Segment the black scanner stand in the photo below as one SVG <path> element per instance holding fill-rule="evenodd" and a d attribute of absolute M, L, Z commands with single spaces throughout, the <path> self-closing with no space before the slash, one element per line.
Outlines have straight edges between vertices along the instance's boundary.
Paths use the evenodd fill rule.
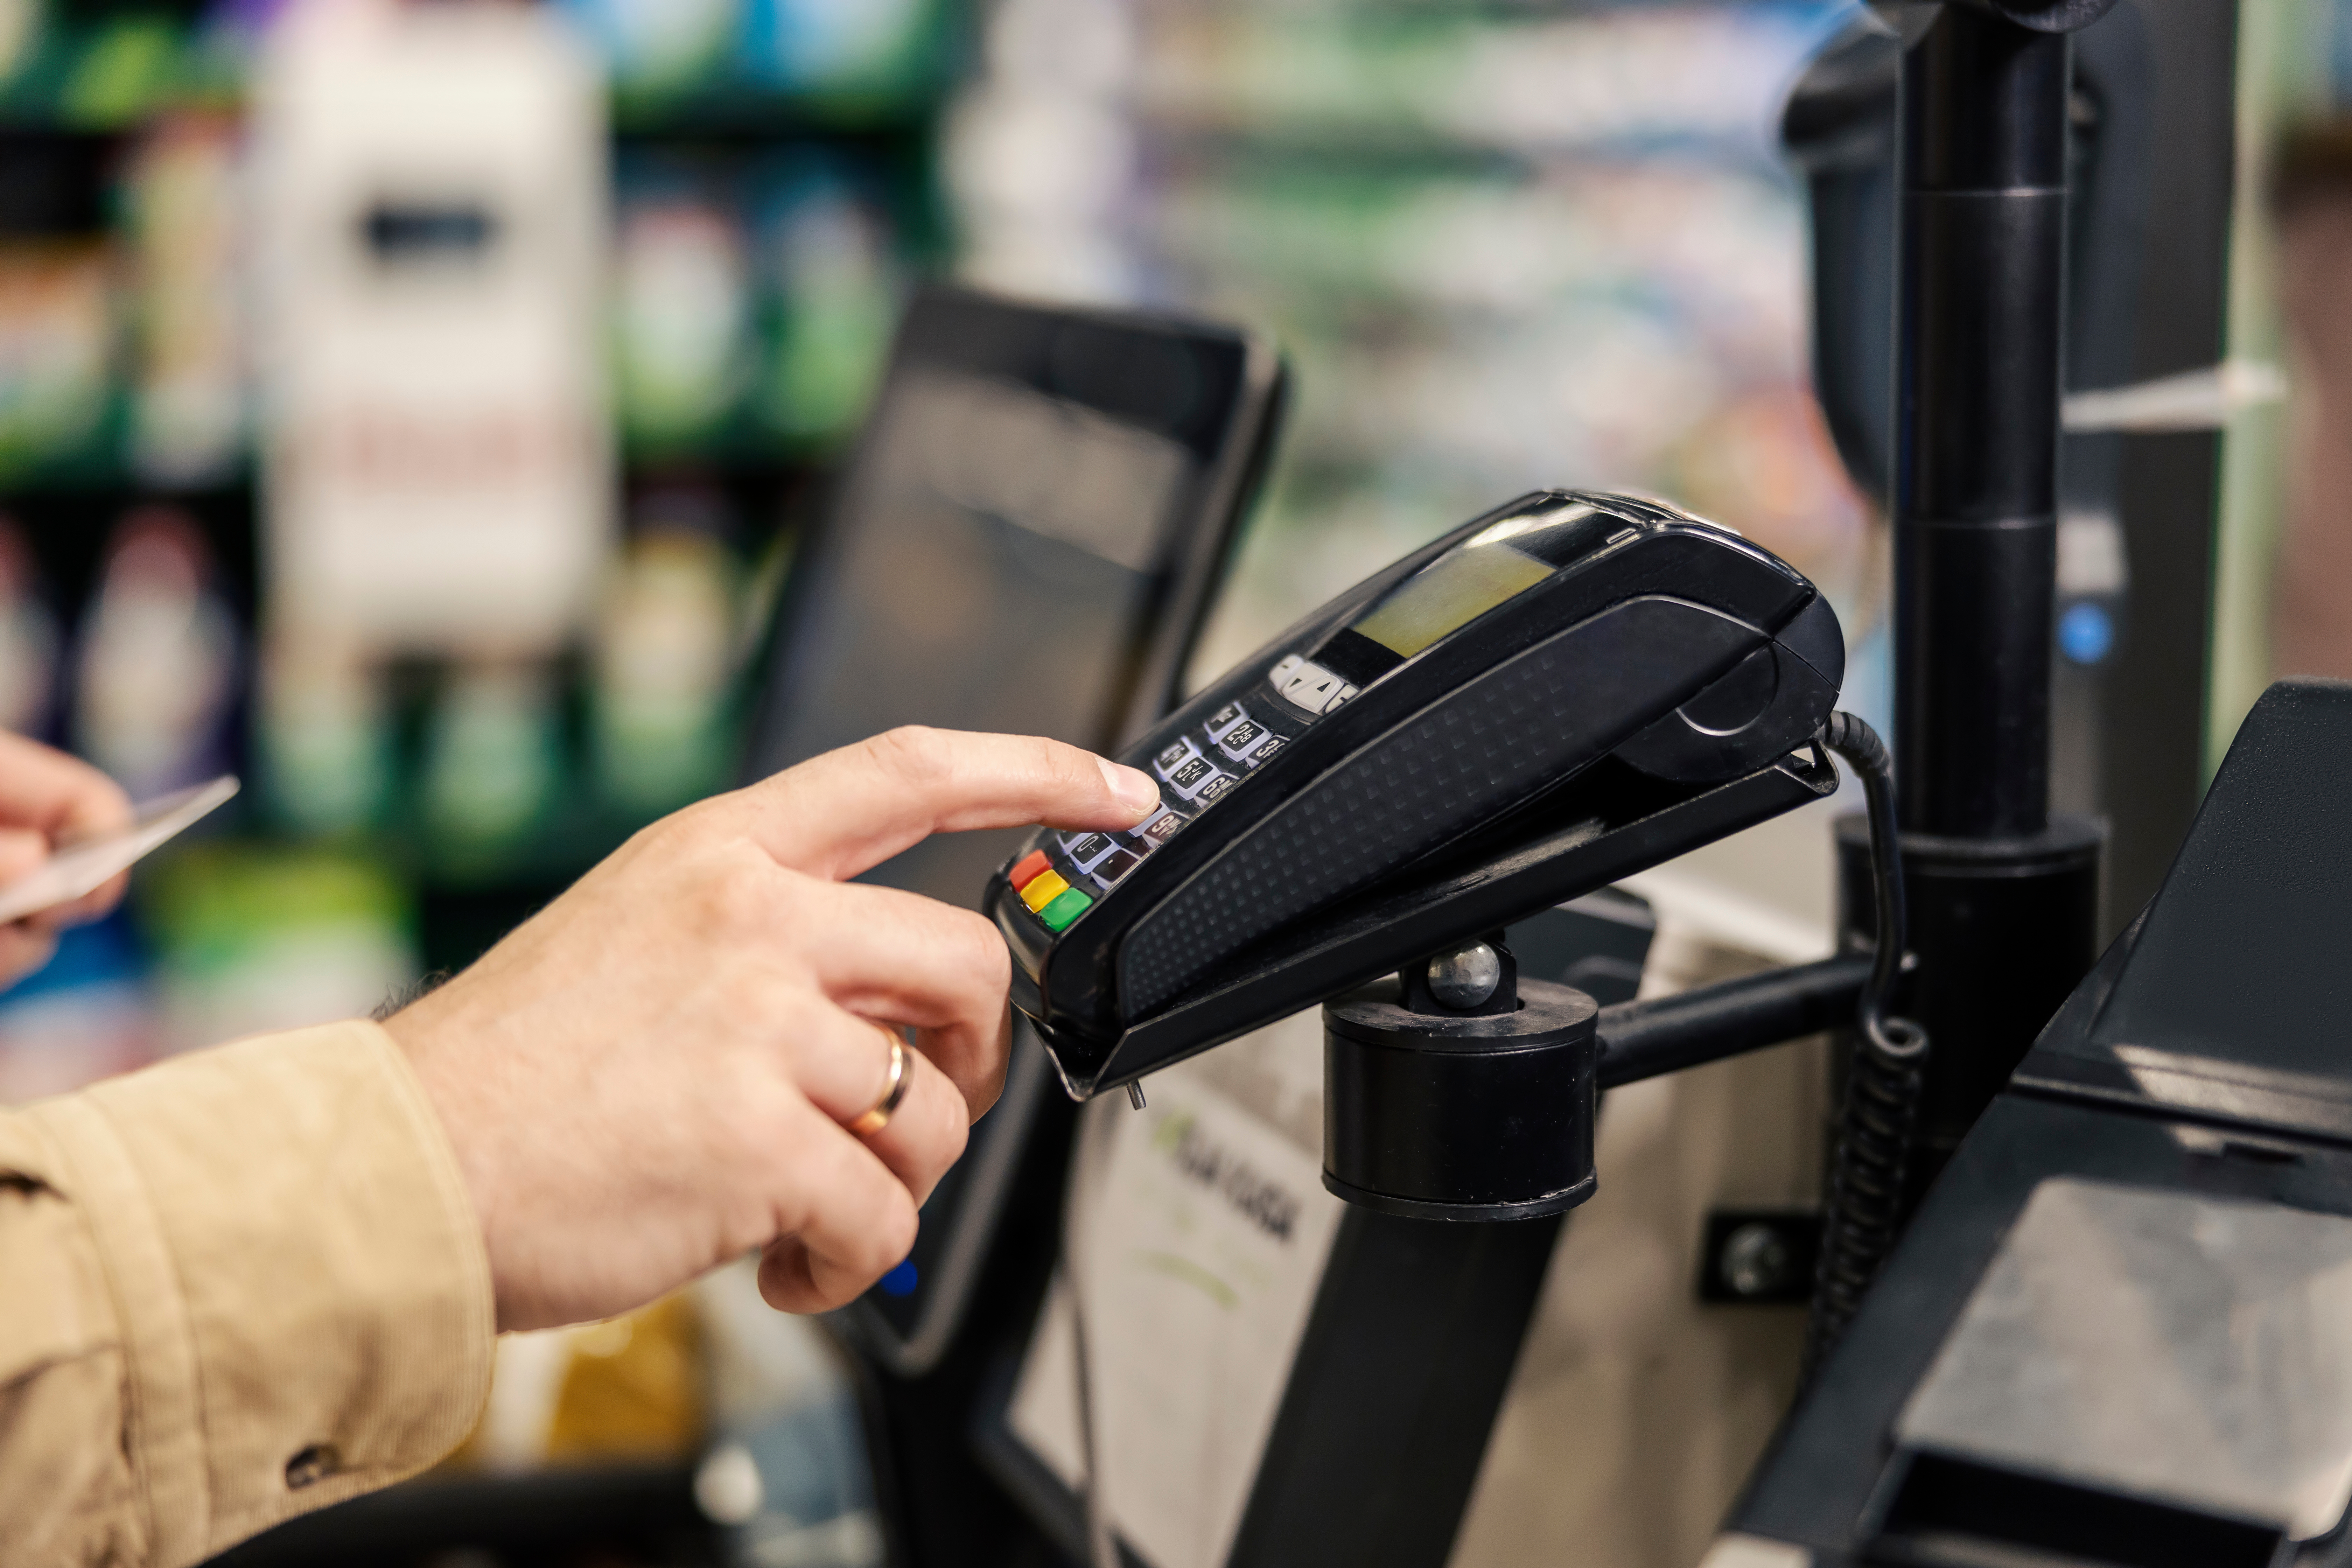
<path fill-rule="evenodd" d="M 1859 952 L 1654 1000 L 1603 1007 L 1572 986 L 1523 978 L 1501 930 L 1450 948 L 1325 1004 L 1325 1186 L 1349 1202 L 1227 1564 L 1234 1568 L 1329 1561 L 1381 1568 L 1429 1568 L 1448 1557 L 1566 1213 L 1597 1190 L 1592 1161 L 1598 1091 L 1846 1025 L 1884 1002 L 1898 970 L 1902 926 L 1899 896 L 1883 923 L 1897 945 L 1884 955 Z M 1885 751 L 1864 727 L 1839 713 L 1829 734 L 1864 763 L 1884 853 L 1898 856 Z M 1883 885 L 1900 887 L 1891 858 Z"/>
<path fill-rule="evenodd" d="M 1838 1178 L 1822 1280 L 1868 1280 L 1891 1230 L 1926 1040 L 1887 1013 L 1904 955 L 1903 885 L 1890 759 L 1874 733 L 1834 707 L 1843 640 L 1826 600 L 1801 574 L 1735 534 L 1654 502 L 1593 492 L 1549 490 L 1496 508 L 1342 595 L 1198 694 L 1125 754 L 1161 780 L 1160 811 L 1122 835 L 1040 833 L 992 879 L 986 902 L 1014 959 L 1013 993 L 1075 1098 L 1092 1097 L 1321 1000 L 1325 1029 L 1324 1184 L 1349 1204 L 1228 1568 L 1315 1558 L 1402 1567 L 1440 1563 L 1451 1542 L 1564 1213 L 1592 1195 L 1598 1093 L 1609 1087 L 1850 1024 L 1891 1062 L 1843 1143 L 1869 1156 Z M 1857 768 L 1869 798 L 1876 949 L 1607 1011 L 1570 985 L 1521 978 L 1502 927 L 1835 791 L 1832 750 Z M 1387 1500 L 1376 1509 L 1340 1506 L 1348 1492 Z"/>

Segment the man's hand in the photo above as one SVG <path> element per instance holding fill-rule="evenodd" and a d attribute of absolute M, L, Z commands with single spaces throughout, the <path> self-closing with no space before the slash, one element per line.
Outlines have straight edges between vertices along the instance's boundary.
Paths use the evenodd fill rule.
<path fill-rule="evenodd" d="M 133 816 L 130 801 L 113 781 L 85 763 L 15 734 L 0 731 L 0 886 L 28 873 L 47 858 L 56 841 L 112 830 L 128 825 Z M 58 930 L 100 917 L 119 902 L 127 883 L 127 872 L 85 897 L 0 927 L 0 986 L 14 981 L 45 963 L 54 948 Z"/>
<path fill-rule="evenodd" d="M 1100 830 L 1132 826 L 1158 803 L 1146 775 L 1044 739 L 898 730 L 689 808 L 646 829 L 457 978 L 388 1020 L 448 1131 L 484 1230 L 502 1330 L 603 1318 L 635 1306 L 734 1256 L 762 1247 L 761 1291 L 777 1308 L 809 1312 L 846 1303 L 912 1247 L 919 1204 L 963 1149 L 969 1123 L 995 1100 L 1005 1064 L 1009 961 L 1001 938 L 983 917 L 901 891 L 846 881 L 932 833 L 1034 823 Z M 918 1030 L 905 1097 L 885 1130 L 860 1139 L 844 1127 L 877 1102 L 888 1079 L 886 1025 Z"/>

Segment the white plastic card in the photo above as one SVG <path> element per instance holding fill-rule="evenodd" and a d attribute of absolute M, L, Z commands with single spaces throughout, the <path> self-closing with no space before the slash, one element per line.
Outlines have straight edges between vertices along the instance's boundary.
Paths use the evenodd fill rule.
<path fill-rule="evenodd" d="M 240 781 L 226 774 L 208 783 L 155 799 L 138 807 L 132 824 L 121 830 L 61 845 L 42 865 L 0 888 L 0 923 L 16 921 L 89 894 L 237 794 Z"/>

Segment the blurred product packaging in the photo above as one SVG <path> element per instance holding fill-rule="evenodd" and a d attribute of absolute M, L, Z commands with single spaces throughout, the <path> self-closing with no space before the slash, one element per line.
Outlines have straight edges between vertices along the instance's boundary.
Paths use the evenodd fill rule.
<path fill-rule="evenodd" d="M 0 1104 L 19 1104 L 75 1089 L 100 1079 L 146 1065 L 157 1056 L 159 1041 L 143 958 L 128 916 L 119 912 L 101 922 L 62 932 L 56 955 L 46 967 L 0 994 Z"/>
<path fill-rule="evenodd" d="M 50 7 L 48 0 L 10 0 L 0 7 L 0 81 L 17 73 L 38 46 Z"/>
<path fill-rule="evenodd" d="M 714 1272 L 692 1288 L 703 1317 L 713 1393 L 710 1441 L 696 1477 L 695 1493 L 705 1514 L 728 1530 L 728 1562 L 744 1568 L 793 1564 L 812 1568 L 874 1568 L 884 1561 L 883 1541 L 873 1505 L 872 1480 L 855 1387 L 840 1363 L 838 1351 L 812 1319 L 777 1313 L 758 1294 L 756 1258 L 747 1258 Z"/>
<path fill-rule="evenodd" d="M 554 670 L 539 661 L 504 661 L 461 665 L 449 669 L 429 718 L 421 768 L 424 825 L 437 846 L 463 868 L 479 870 L 509 858 L 544 826 L 562 780 L 562 737 Z"/>
<path fill-rule="evenodd" d="M 100 238 L 45 237 L 0 239 L 0 474 L 82 456 L 100 442 L 111 393 L 117 331 L 114 252 L 110 243 Z"/>
<path fill-rule="evenodd" d="M 37 737 L 46 735 L 52 719 L 58 678 L 59 632 L 56 614 L 45 596 L 37 563 L 16 521 L 0 513 L 0 730 Z"/>
<path fill-rule="evenodd" d="M 702 1320 L 694 1294 L 688 1289 L 608 1321 L 500 1336 L 490 1398 L 476 1430 L 450 1461 L 454 1467 L 511 1473 L 548 1467 L 626 1460 L 688 1460 L 700 1451 L 708 1431 L 709 1375 Z"/>
<path fill-rule="evenodd" d="M 234 121 L 222 114 L 168 115 L 144 134 L 133 152 L 124 188 L 134 289 L 136 365 L 131 437 L 132 465 L 144 478 L 181 485 L 221 479 L 244 455 L 247 378 L 240 278 L 242 220 L 238 134 Z"/>
<path fill-rule="evenodd" d="M 768 295 L 768 353 L 759 397 L 766 426 L 788 437 L 822 442 L 843 438 L 861 421 L 884 364 L 898 312 L 900 289 L 892 262 L 887 225 L 877 206 L 838 170 L 809 158 L 792 158 L 775 163 L 756 183 L 755 206 L 761 275 Z"/>
<path fill-rule="evenodd" d="M 626 100 L 681 101 L 694 95 L 733 92 L 875 101 L 901 98 L 922 85 L 934 65 L 932 46 L 940 27 L 939 0 L 561 0 L 566 10 L 604 56 L 615 88 Z"/>
<path fill-rule="evenodd" d="M 799 152 L 765 160 L 745 172 L 711 160 L 642 153 L 622 162 L 614 332 L 619 408 L 631 449 L 656 459 L 715 447 L 750 453 L 772 452 L 780 436 L 790 448 L 823 449 L 847 437 L 862 416 L 887 353 L 901 294 L 893 229 L 881 202 L 838 160 Z"/>
<path fill-rule="evenodd" d="M 740 22 L 740 0 L 563 0 L 563 7 L 600 51 L 615 89 L 625 95 L 660 99 L 690 92 L 724 74 Z"/>
<path fill-rule="evenodd" d="M 209 548 L 191 518 L 175 509 L 152 505 L 131 511 L 116 529 L 98 584 L 78 631 L 71 739 L 75 749 L 141 800 L 234 771 L 230 728 L 241 677 L 238 621 L 221 593 Z"/>
<path fill-rule="evenodd" d="M 632 815 L 647 816 L 675 808 L 725 785 L 735 759 L 730 689 L 739 643 L 735 626 L 740 592 L 732 556 L 723 541 L 728 521 L 723 500 L 711 491 L 689 489 L 656 491 L 642 500 L 630 545 L 614 573 L 599 619 L 592 689 L 592 724 L 598 776 L 608 798 Z"/>
<path fill-rule="evenodd" d="M 712 171 L 675 160 L 636 159 L 622 165 L 615 321 L 619 405 L 624 428 L 633 445 L 656 453 L 708 442 L 723 432 L 751 381 L 754 353 L 752 288 L 748 244 L 731 205 Z"/>
<path fill-rule="evenodd" d="M 398 771 L 393 722 L 382 668 L 327 629 L 306 626 L 285 630 L 266 650 L 258 681 L 256 750 L 267 804 L 286 825 L 301 833 L 324 837 L 348 836 L 382 825 L 392 802 Z"/>
<path fill-rule="evenodd" d="M 252 86 L 259 368 L 267 414 L 263 478 L 270 628 L 316 624 L 361 647 L 522 658 L 555 652 L 588 622 L 613 536 L 612 470 L 598 334 L 605 193 L 604 96 L 593 63 L 562 20 L 540 7 L 343 1 L 290 8 L 266 37 Z"/>
<path fill-rule="evenodd" d="M 618 1463 L 698 1460 L 693 1490 L 704 1514 L 725 1530 L 726 1561 L 751 1568 L 875 1568 L 883 1556 L 854 1390 L 824 1331 L 811 1319 L 778 1313 L 759 1297 L 756 1258 L 744 1258 L 646 1307 L 604 1322 L 499 1336 L 491 1394 L 478 1429 L 448 1462 L 451 1468 L 512 1473 Z"/>
<path fill-rule="evenodd" d="M 154 950 L 154 990 L 162 1049 L 189 1049 L 257 1034 L 365 1016 L 418 974 L 414 911 L 407 891 L 383 867 L 368 858 L 327 850 L 253 845 L 214 839 L 173 847 L 141 875 L 135 889 L 139 915 Z"/>
<path fill-rule="evenodd" d="M 904 91 L 925 68 L 924 47 L 934 33 L 936 0 L 745 0 L 740 58 L 756 79 L 773 89 L 823 95 L 887 95 Z"/>

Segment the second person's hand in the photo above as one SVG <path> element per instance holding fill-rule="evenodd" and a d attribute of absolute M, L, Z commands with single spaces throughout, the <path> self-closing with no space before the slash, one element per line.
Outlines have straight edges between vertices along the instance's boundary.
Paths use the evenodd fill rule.
<path fill-rule="evenodd" d="M 31 872 L 50 856 L 57 842 L 124 827 L 132 820 L 132 807 L 121 787 L 96 768 L 41 743 L 0 731 L 0 885 Z M 0 986 L 7 984 L 44 963 L 54 949 L 58 930 L 101 916 L 119 901 L 128 881 L 126 873 L 80 899 L 0 926 Z"/>

